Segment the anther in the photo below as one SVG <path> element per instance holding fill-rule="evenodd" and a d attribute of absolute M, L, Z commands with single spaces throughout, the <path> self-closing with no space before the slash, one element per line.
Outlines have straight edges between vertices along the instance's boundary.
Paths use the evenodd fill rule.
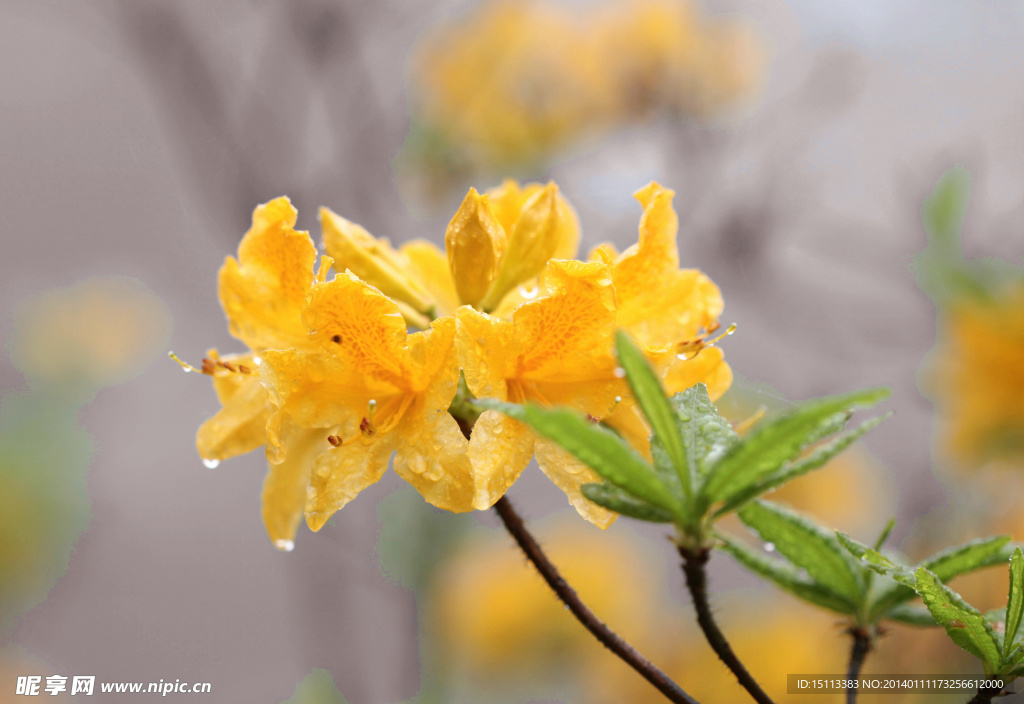
<path fill-rule="evenodd" d="M 327 439 L 330 444 L 334 447 L 338 447 L 342 445 L 342 437 L 335 435 L 329 435 Z"/>
<path fill-rule="evenodd" d="M 342 338 L 340 334 L 336 334 L 331 337 L 332 342 L 337 343 L 335 344 L 340 344 L 342 340 Z"/>
<path fill-rule="evenodd" d="M 367 437 L 372 437 L 376 431 L 370 419 L 365 417 L 361 421 L 359 428 L 362 434 Z"/>

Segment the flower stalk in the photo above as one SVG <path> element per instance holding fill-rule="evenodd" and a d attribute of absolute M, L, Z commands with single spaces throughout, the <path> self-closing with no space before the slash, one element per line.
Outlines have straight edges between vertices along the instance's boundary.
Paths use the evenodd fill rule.
<path fill-rule="evenodd" d="M 847 674 L 848 681 L 858 678 L 867 656 L 872 648 L 872 639 L 869 630 L 862 626 L 852 626 L 847 630 L 853 641 Z M 848 686 L 846 694 L 846 704 L 855 704 L 857 697 L 857 688 Z"/>
<path fill-rule="evenodd" d="M 708 599 L 706 566 L 711 554 L 709 547 L 694 551 L 684 547 L 679 547 L 679 552 L 683 560 L 683 569 L 687 586 L 692 599 L 697 616 L 698 623 L 708 642 L 718 657 L 730 670 L 755 701 L 761 704 L 774 704 L 735 654 L 727 640 L 714 619 Z"/>

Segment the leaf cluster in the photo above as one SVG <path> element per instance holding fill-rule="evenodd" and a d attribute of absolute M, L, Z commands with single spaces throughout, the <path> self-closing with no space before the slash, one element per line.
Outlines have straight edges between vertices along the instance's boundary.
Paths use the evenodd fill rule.
<path fill-rule="evenodd" d="M 814 400 L 759 426 L 742 439 L 711 402 L 703 383 L 669 397 L 642 352 L 624 332 L 617 335 L 618 358 L 637 402 L 651 429 L 651 463 L 611 429 L 569 410 L 483 400 L 475 402 L 482 407 L 499 410 L 529 425 L 538 433 L 549 438 L 594 470 L 605 481 L 582 486 L 587 499 L 621 514 L 646 521 L 676 524 L 679 546 L 702 550 L 714 544 L 711 528 L 714 522 L 751 504 L 758 497 L 795 478 L 820 467 L 885 418 L 874 418 L 851 430 L 844 430 L 854 409 L 872 406 L 890 395 L 887 388 L 876 388 Z"/>
<path fill-rule="evenodd" d="M 1010 536 L 983 539 L 936 555 L 915 568 L 909 568 L 898 564 L 875 549 L 867 547 L 841 534 L 836 535 L 852 555 L 873 571 L 891 577 L 895 582 L 885 590 L 883 597 L 891 602 L 919 595 L 934 622 L 943 627 L 953 642 L 982 661 L 985 674 L 1011 678 L 1024 674 L 1024 635 L 1020 628 L 1024 611 L 1024 553 L 1016 546 L 1009 556 L 1009 586 L 1006 608 L 983 614 L 945 584 L 951 577 L 969 570 L 1006 562 L 1010 546 Z"/>

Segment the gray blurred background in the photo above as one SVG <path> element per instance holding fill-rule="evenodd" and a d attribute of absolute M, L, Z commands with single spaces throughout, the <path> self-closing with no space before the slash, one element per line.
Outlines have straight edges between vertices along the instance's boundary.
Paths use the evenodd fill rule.
<path fill-rule="evenodd" d="M 744 13 L 767 40 L 770 52 L 763 94 L 745 115 L 710 125 L 660 121 L 624 129 L 560 156 L 550 168 L 527 176 L 554 179 L 580 213 L 584 250 L 609 239 L 622 248 L 634 241 L 640 209 L 629 194 L 653 178 L 678 191 L 681 261 L 707 272 L 724 291 L 726 321 L 740 330 L 722 343 L 736 375 L 794 400 L 881 383 L 893 386 L 895 416 L 867 439 L 868 448 L 890 472 L 902 541 L 922 515 L 955 508 L 951 482 L 931 458 L 932 406 L 917 391 L 916 373 L 936 338 L 934 305 L 917 288 L 907 265 L 925 245 L 919 206 L 943 169 L 961 162 L 975 175 L 965 238 L 968 253 L 1020 258 L 1024 209 L 1024 2 L 738 1 L 707 3 L 707 11 Z M 174 326 L 162 343 L 194 362 L 210 347 L 237 351 L 216 300 L 216 272 L 246 230 L 254 205 L 287 193 L 299 209 L 299 226 L 319 238 L 315 209 L 322 204 L 394 242 L 422 236 L 439 243 L 462 192 L 427 203 L 399 186 L 393 167 L 409 126 L 405 63 L 423 30 L 468 6 L 465 2 L 386 1 L 61 2 L 6 0 L 0 8 L 0 194 L 3 246 L 0 262 L 0 314 L 8 343 L 21 300 L 102 274 L 135 278 L 164 302 Z M 94 446 L 86 482 L 92 517 L 48 597 L 3 635 L 56 673 L 96 675 L 99 680 L 188 680 L 212 682 L 215 702 L 279 702 L 315 667 L 326 668 L 351 704 L 396 702 L 414 697 L 422 684 L 416 600 L 406 581 L 381 568 L 380 527 L 399 500 L 432 525 L 494 525 L 490 516 L 440 516 L 422 507 L 390 473 L 315 535 L 302 528 L 293 554 L 277 553 L 265 537 L 258 508 L 264 461 L 258 452 L 206 470 L 194 450 L 194 430 L 219 407 L 207 381 L 159 357 L 137 377 L 98 392 L 77 416 Z M 570 510 L 558 490 L 530 470 L 510 495 L 530 520 Z M 6 355 L 0 361 L 3 394 L 25 392 L 23 375 Z M 719 585 L 745 579 L 727 565 L 716 565 Z M 490 174 L 474 185 L 495 185 Z"/>

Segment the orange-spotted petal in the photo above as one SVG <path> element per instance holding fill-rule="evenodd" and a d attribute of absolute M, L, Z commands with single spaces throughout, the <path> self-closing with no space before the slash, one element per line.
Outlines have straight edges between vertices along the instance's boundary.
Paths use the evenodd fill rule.
<path fill-rule="evenodd" d="M 288 199 L 281 197 L 257 207 L 253 215 L 252 226 L 240 243 L 237 260 L 229 256 L 219 272 L 219 293 L 222 306 L 228 318 L 230 333 L 255 350 L 299 346 L 305 342 L 305 331 L 299 318 L 302 305 L 312 283 L 316 252 L 308 232 L 293 230 L 298 213 Z"/>

